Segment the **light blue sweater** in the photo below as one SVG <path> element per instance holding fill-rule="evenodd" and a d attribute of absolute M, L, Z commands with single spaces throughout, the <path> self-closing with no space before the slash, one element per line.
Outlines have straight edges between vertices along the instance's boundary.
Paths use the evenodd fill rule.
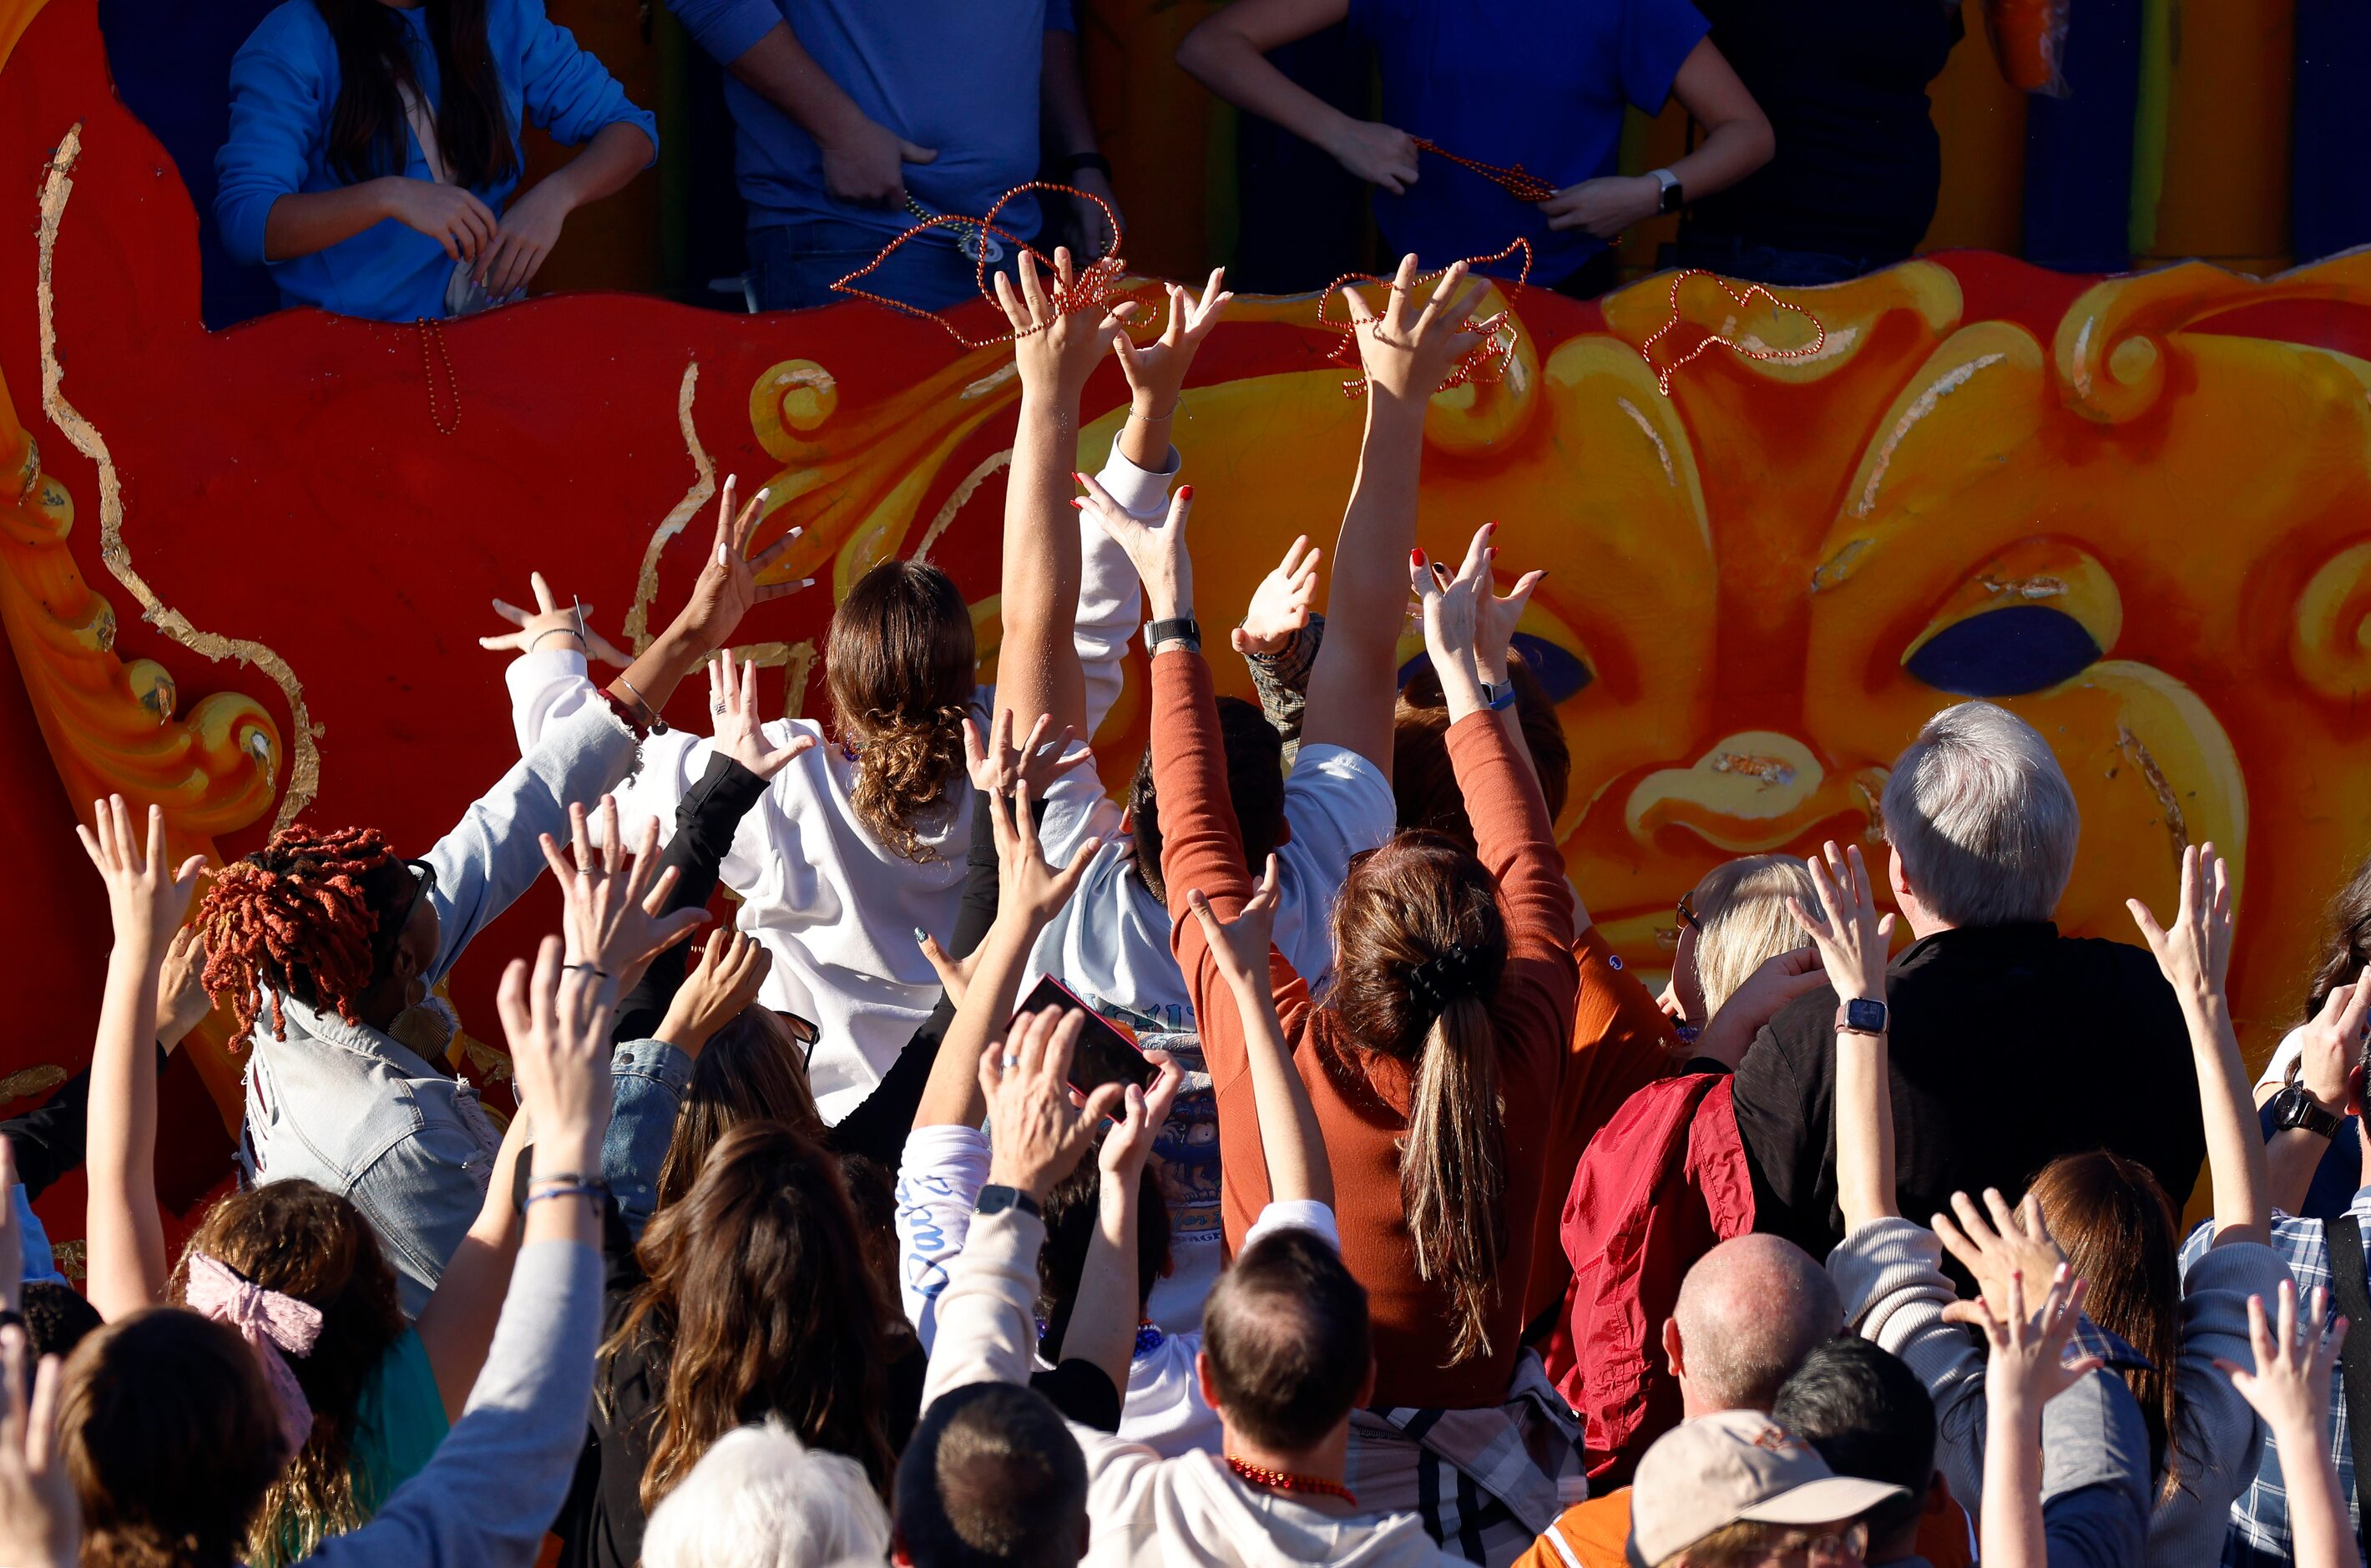
<path fill-rule="evenodd" d="M 217 154 L 216 216 L 226 251 L 236 261 L 268 265 L 286 306 L 315 305 L 338 313 L 386 320 L 441 318 L 452 263 L 437 240 L 388 219 L 315 254 L 271 263 L 263 255 L 268 215 L 281 196 L 336 190 L 348 182 L 329 162 L 329 128 L 341 83 L 336 47 L 314 0 L 286 0 L 260 22 L 232 62 L 229 137 Z M 578 47 L 570 32 L 548 20 L 541 0 L 487 0 L 487 39 L 501 81 L 508 133 L 515 145 L 525 117 L 565 145 L 581 145 L 613 122 L 632 122 L 657 145 L 654 117 L 632 104 L 596 58 Z M 431 103 L 440 92 L 435 52 L 428 41 L 426 6 L 395 12 L 405 20 L 416 78 Z M 419 142 L 407 129 L 405 177 L 432 178 Z M 515 176 L 474 192 L 498 213 L 518 182 Z"/>

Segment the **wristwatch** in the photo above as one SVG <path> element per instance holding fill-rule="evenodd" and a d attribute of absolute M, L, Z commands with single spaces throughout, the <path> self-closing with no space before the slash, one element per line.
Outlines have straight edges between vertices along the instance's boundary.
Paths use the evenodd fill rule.
<path fill-rule="evenodd" d="M 1837 1033 L 1851 1032 L 1881 1036 L 1888 1030 L 1889 1010 L 1885 1002 L 1862 998 L 1854 998 L 1840 1005 L 1833 1026 Z"/>
<path fill-rule="evenodd" d="M 1649 171 L 1649 177 L 1655 180 L 1660 187 L 1658 213 L 1665 215 L 1678 211 L 1684 203 L 1685 198 L 1682 182 L 1669 168 L 1660 168 Z"/>
<path fill-rule="evenodd" d="M 1197 621 L 1188 616 L 1151 621 L 1147 625 L 1145 636 L 1148 653 L 1156 651 L 1163 645 L 1174 642 L 1182 644 L 1194 651 L 1199 651 L 1202 645 L 1202 637 Z"/>
<path fill-rule="evenodd" d="M 1042 1219 L 1042 1209 L 1038 1202 L 1027 1193 L 1008 1185 L 991 1184 L 980 1188 L 976 1202 L 976 1213 L 984 1216 L 1013 1209 Z"/>
<path fill-rule="evenodd" d="M 2343 1126 L 2343 1118 L 2324 1109 L 2303 1086 L 2292 1084 L 2282 1089 L 2271 1101 L 2276 1130 L 2303 1129 L 2325 1139 L 2334 1139 Z"/>

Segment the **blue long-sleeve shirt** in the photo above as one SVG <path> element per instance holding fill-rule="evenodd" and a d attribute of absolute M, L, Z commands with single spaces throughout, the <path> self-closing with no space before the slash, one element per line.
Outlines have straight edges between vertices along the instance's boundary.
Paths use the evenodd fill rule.
<path fill-rule="evenodd" d="M 1075 31 L 1070 0 L 678 0 L 669 6 L 706 53 L 728 66 L 778 25 L 787 24 L 805 52 L 870 120 L 939 155 L 934 162 L 905 167 L 908 192 L 935 213 L 980 217 L 1006 192 L 1036 177 L 1039 155 L 1040 77 L 1045 31 Z M 728 73 L 724 91 L 736 128 L 736 179 L 754 229 L 827 217 L 878 229 L 885 239 L 915 221 L 905 210 L 843 205 L 827 192 L 817 145 L 785 112 Z M 1000 213 L 997 226 L 1027 238 L 1035 234 L 1040 218 L 1034 196 L 1024 196 Z"/>
<path fill-rule="evenodd" d="M 314 0 L 287 0 L 265 17 L 233 60 L 229 135 L 217 155 L 216 215 L 226 249 L 236 261 L 267 265 L 287 306 L 312 304 L 339 313 L 387 320 L 441 318 L 453 263 L 437 240 L 389 218 L 314 254 L 270 262 L 263 252 L 271 207 L 283 195 L 336 190 L 349 182 L 329 160 L 329 128 L 341 83 L 336 47 Z M 564 145 L 581 145 L 611 122 L 631 122 L 657 145 L 655 120 L 632 103 L 600 63 L 546 17 L 542 0 L 487 0 L 487 41 L 499 75 L 507 131 L 514 144 L 527 117 Z M 441 91 L 435 52 L 427 36 L 428 7 L 395 10 L 406 26 L 413 70 L 423 97 L 433 104 Z M 404 177 L 433 179 L 418 139 L 406 128 Z M 517 184 L 516 174 L 472 191 L 498 213 Z"/>

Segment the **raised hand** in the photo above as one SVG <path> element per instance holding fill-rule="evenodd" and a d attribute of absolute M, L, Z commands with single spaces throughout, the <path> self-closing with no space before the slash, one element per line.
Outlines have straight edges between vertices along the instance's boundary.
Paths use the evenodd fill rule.
<path fill-rule="evenodd" d="M 1281 562 L 1257 586 L 1243 620 L 1231 635 L 1236 652 L 1246 655 L 1274 655 L 1286 647 L 1293 634 L 1307 626 L 1318 586 L 1318 570 L 1323 552 L 1301 534 L 1289 546 Z"/>
<path fill-rule="evenodd" d="M 1083 1015 L 1048 1009 L 1017 1021 L 1006 1040 L 991 1042 L 980 1057 L 979 1080 L 988 1106 L 991 1157 L 989 1183 L 1015 1188 L 1042 1204 L 1047 1194 L 1078 1167 L 1103 1119 L 1116 1114 L 1123 1100 L 1122 1085 L 1105 1084 L 1076 1105 L 1067 1079 L 1070 1066 L 1084 1021 Z"/>
<path fill-rule="evenodd" d="M 522 1106 L 536 1118 L 538 1176 L 561 1171 L 587 1176 L 600 1169 L 600 1150 L 610 1115 L 611 1091 L 607 1027 L 619 988 L 584 965 L 566 963 L 561 938 L 544 938 L 532 970 L 524 958 L 509 964 L 496 995 Z"/>
<path fill-rule="evenodd" d="M 1184 1073 L 1168 1051 L 1148 1051 L 1145 1059 L 1158 1067 L 1158 1074 L 1149 1091 L 1131 1084 L 1126 1086 L 1114 1128 L 1106 1134 L 1098 1154 L 1099 1168 L 1107 1179 L 1115 1179 L 1133 1191 L 1149 1161 L 1160 1131 L 1166 1122 L 1184 1079 Z"/>
<path fill-rule="evenodd" d="M 1113 540 L 1121 546 L 1143 583 L 1151 620 L 1167 620 L 1192 614 L 1192 565 L 1186 532 L 1192 505 L 1193 486 L 1182 485 L 1172 495 L 1166 519 L 1149 523 L 1129 516 L 1093 477 L 1078 474 L 1088 494 L 1072 504 L 1091 513 Z"/>
<path fill-rule="evenodd" d="M 2227 865 L 2212 843 L 2186 847 L 2183 852 L 2179 899 L 2173 919 L 2162 927 L 2148 908 L 2137 899 L 2127 900 L 2127 906 L 2167 980 L 2180 996 L 2204 998 L 2223 993 L 2231 952 L 2233 927 L 2231 893 Z"/>
<path fill-rule="evenodd" d="M 22 1324 L 0 1326 L 0 1560 L 21 1568 L 75 1568 L 79 1560 L 80 1508 L 64 1452 L 60 1418 L 63 1373 L 58 1357 L 44 1355 L 29 1376 L 30 1342 Z"/>
<path fill-rule="evenodd" d="M 1396 401 L 1422 402 L 1440 389 L 1460 359 L 1482 343 L 1484 334 L 1467 326 L 1487 285 L 1480 281 L 1466 289 L 1466 263 L 1453 263 L 1435 284 L 1427 302 L 1419 311 L 1414 298 L 1417 285 L 1417 261 L 1412 253 L 1403 258 L 1380 316 L 1356 290 L 1346 291 L 1345 299 L 1371 395 Z"/>
<path fill-rule="evenodd" d="M 2371 1034 L 2371 980 L 2332 988 L 2318 1014 L 2302 1028 L 2301 1051 L 2292 1080 L 2303 1086 L 2322 1108 L 2339 1115 L 2346 1112 L 2351 1072 Z"/>
<path fill-rule="evenodd" d="M 708 666 L 710 708 L 713 720 L 715 748 L 760 778 L 769 779 L 815 745 L 813 737 L 802 733 L 793 736 L 787 747 L 772 749 L 763 732 L 758 698 L 758 664 L 743 662 L 737 675 L 730 647 L 720 650 L 718 658 Z"/>
<path fill-rule="evenodd" d="M 573 603 L 561 607 L 543 575 L 536 571 L 530 575 L 530 587 L 538 608 L 531 613 L 497 598 L 491 602 L 495 612 L 518 629 L 514 632 L 478 638 L 480 648 L 526 654 L 549 647 L 573 646 L 588 657 L 623 669 L 632 659 L 587 624 L 594 607 Z"/>
<path fill-rule="evenodd" d="M 1054 258 L 1054 288 L 1049 291 L 1039 273 L 1035 255 L 1024 248 L 1017 260 L 1018 283 L 1000 272 L 994 281 L 996 297 L 1014 332 L 1015 354 L 1024 396 L 1076 398 L 1113 342 L 1124 336 L 1124 325 L 1136 311 L 1136 301 L 1121 300 L 1105 311 L 1065 308 L 1077 283 L 1077 273 L 1068 248 L 1057 248 Z"/>
<path fill-rule="evenodd" d="M 1067 725 L 1048 739 L 1053 726 L 1050 714 L 1039 714 L 1024 739 L 1016 745 L 1012 738 L 1014 715 L 1010 708 L 1000 709 L 985 739 L 974 719 L 964 720 L 967 773 L 974 789 L 991 795 L 1007 795 L 1024 782 L 1038 799 L 1062 775 L 1092 761 L 1092 751 L 1076 746 L 1076 731 Z"/>
<path fill-rule="evenodd" d="M 2215 1365 L 2264 1422 L 2279 1451 L 2297 1568 L 2331 1568 L 2362 1562 L 2331 1447 L 2329 1422 L 2332 1371 L 2350 1325 L 2344 1318 L 2328 1320 L 2328 1292 L 2316 1289 L 2309 1312 L 2299 1315 L 2296 1285 L 2285 1278 L 2279 1285 L 2277 1334 L 2268 1326 L 2262 1298 L 2250 1298 L 2250 1327 L 2255 1365 L 2252 1370 L 2217 1357 Z"/>
<path fill-rule="evenodd" d="M 1465 560 L 1453 575 L 1442 565 L 1428 562 L 1421 550 L 1411 552 L 1409 565 L 1410 587 L 1421 600 L 1427 651 L 1442 684 L 1444 702 L 1453 722 L 1486 705 L 1476 653 L 1480 599 L 1487 595 L 1488 541 L 1495 526 L 1486 524 L 1473 536 Z"/>
<path fill-rule="evenodd" d="M 1009 795 L 991 791 L 985 798 L 1000 862 L 998 923 L 1035 933 L 1043 928 L 1070 900 L 1101 844 L 1100 838 L 1090 837 L 1081 843 L 1066 867 L 1056 868 L 1046 860 L 1030 805 L 1032 792 L 1024 780 Z"/>
<path fill-rule="evenodd" d="M 1996 1318 L 2017 1315 L 2010 1306 L 2008 1284 L 2012 1274 L 2032 1279 L 2052 1278 L 2067 1261 L 2042 1216 L 2038 1198 L 2030 1195 L 2014 1210 L 1997 1190 L 1986 1189 L 1982 1208 L 1966 1192 L 1955 1193 L 1951 1200 L 1954 1214 L 1935 1214 L 1930 1225 L 1947 1249 L 1972 1275 L 1983 1297 L 1980 1303 L 1958 1302 L 1944 1311 L 1947 1320 L 1981 1326 L 1980 1306 Z"/>
<path fill-rule="evenodd" d="M 1497 596 L 1495 586 L 1495 562 L 1498 552 L 1495 542 L 1485 546 L 1485 569 L 1476 606 L 1475 660 L 1482 678 L 1495 685 L 1509 681 L 1509 660 L 1511 640 L 1532 595 L 1547 574 L 1542 569 L 1523 574 L 1506 596 Z M 1495 539 L 1496 523 L 1492 523 L 1484 531 Z"/>
<path fill-rule="evenodd" d="M 657 822 L 646 818 L 631 854 L 625 848 L 614 796 L 604 796 L 601 804 L 603 843 L 597 851 L 592 843 L 587 815 L 582 804 L 571 805 L 573 860 L 549 833 L 539 836 L 543 854 L 563 890 L 567 961 L 571 970 L 587 970 L 616 983 L 609 1000 L 630 991 L 653 958 L 709 919 L 706 909 L 694 908 L 661 914 L 678 875 L 673 866 L 658 871 Z"/>
<path fill-rule="evenodd" d="M 1185 380 L 1196 354 L 1218 323 L 1232 296 L 1223 290 L 1224 268 L 1214 269 L 1198 298 L 1181 284 L 1165 284 L 1169 309 L 1162 334 L 1148 343 L 1137 344 L 1124 331 L 1114 334 L 1112 345 L 1131 390 L 1133 412 L 1146 419 L 1166 419 L 1175 412 Z"/>
<path fill-rule="evenodd" d="M 2045 1276 L 2053 1281 L 2038 1309 L 2029 1318 L 2025 1272 L 2013 1269 L 2003 1283 L 2004 1312 L 1996 1315 L 1983 1298 L 1970 1304 L 1990 1343 L 1985 1398 L 1994 1410 L 2021 1412 L 2033 1423 L 2048 1401 L 2104 1365 L 2097 1356 L 2065 1360 L 2066 1346 L 2080 1320 L 2086 1282 L 2067 1280 L 2063 1261 Z"/>
<path fill-rule="evenodd" d="M 1840 1001 L 1865 1000 L 1883 1002 L 1887 986 L 1888 940 L 1894 919 L 1878 915 L 1872 882 L 1856 844 L 1841 851 L 1833 840 L 1823 845 L 1823 855 L 1807 858 L 1820 909 L 1814 912 L 1790 894 L 1787 900 L 1789 911 L 1810 935 L 1831 985 Z"/>
<path fill-rule="evenodd" d="M 1270 983 L 1270 958 L 1275 915 L 1280 901 L 1278 859 L 1273 852 L 1267 856 L 1262 878 L 1233 921 L 1222 920 L 1200 889 L 1189 889 L 1186 900 L 1202 930 L 1222 977 L 1236 993 L 1266 990 Z"/>
<path fill-rule="evenodd" d="M 750 607 L 781 598 L 813 585 L 814 578 L 761 585 L 757 579 L 777 563 L 804 530 L 793 528 L 753 558 L 746 552 L 760 519 L 768 491 L 762 488 L 735 511 L 737 476 L 728 476 L 720 494 L 715 539 L 686 608 L 677 618 L 677 628 L 704 653 L 712 652 L 725 645 Z"/>
<path fill-rule="evenodd" d="M 179 927 L 171 936 L 161 968 L 155 1019 L 155 1040 L 169 1053 L 210 1013 L 213 1003 L 202 983 L 206 952 L 203 936 L 195 925 Z"/>
<path fill-rule="evenodd" d="M 729 926 L 713 930 L 671 1000 L 657 1036 L 696 1060 L 705 1044 L 755 1000 L 769 972 L 770 956 L 760 943 Z"/>
<path fill-rule="evenodd" d="M 135 835 L 129 808 L 121 794 L 93 803 L 93 827 L 76 826 L 76 835 L 106 884 L 116 943 L 145 942 L 151 962 L 161 961 L 186 912 L 204 862 L 203 856 L 191 856 L 176 869 L 168 866 L 162 806 L 150 805 L 145 842 Z"/>

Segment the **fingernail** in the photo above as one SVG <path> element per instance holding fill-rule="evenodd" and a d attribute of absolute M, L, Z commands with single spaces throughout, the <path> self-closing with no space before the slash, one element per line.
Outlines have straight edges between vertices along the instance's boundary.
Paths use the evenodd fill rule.
<path fill-rule="evenodd" d="M 1075 509 L 1083 509 L 1084 497 L 1073 497 L 1069 504 Z"/>
<path fill-rule="evenodd" d="M 912 928 L 912 934 L 918 944 L 927 941 L 927 935 L 923 929 L 918 925 Z"/>
<path fill-rule="evenodd" d="M 1082 471 L 1073 470 L 1073 477 L 1075 481 L 1083 485 L 1089 482 L 1088 478 Z"/>
<path fill-rule="evenodd" d="M 1176 493 L 1180 500 L 1190 502 L 1194 494 L 1192 485 L 1181 485 Z"/>
<path fill-rule="evenodd" d="M 1424 563 L 1424 555 L 1421 550 L 1411 550 L 1409 558 L 1411 565 L 1420 567 Z"/>

